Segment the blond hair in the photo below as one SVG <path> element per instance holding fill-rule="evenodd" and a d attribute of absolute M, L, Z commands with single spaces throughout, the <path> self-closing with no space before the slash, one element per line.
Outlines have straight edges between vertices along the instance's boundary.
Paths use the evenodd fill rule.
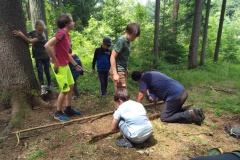
<path fill-rule="evenodd" d="M 38 20 L 35 24 L 35 28 L 37 28 L 39 25 L 39 27 L 43 27 L 45 29 L 46 28 L 45 24 L 42 20 Z"/>

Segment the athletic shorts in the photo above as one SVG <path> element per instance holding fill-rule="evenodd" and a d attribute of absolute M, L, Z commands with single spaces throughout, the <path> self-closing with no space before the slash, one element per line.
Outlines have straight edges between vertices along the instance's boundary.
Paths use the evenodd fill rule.
<path fill-rule="evenodd" d="M 70 87 L 68 86 L 73 85 L 74 85 L 74 80 L 70 69 L 68 65 L 66 66 L 59 66 L 57 74 L 54 70 L 54 66 L 51 62 L 51 66 L 55 75 L 57 82 L 59 86 L 60 91 L 62 92 L 66 92 L 70 91 Z"/>

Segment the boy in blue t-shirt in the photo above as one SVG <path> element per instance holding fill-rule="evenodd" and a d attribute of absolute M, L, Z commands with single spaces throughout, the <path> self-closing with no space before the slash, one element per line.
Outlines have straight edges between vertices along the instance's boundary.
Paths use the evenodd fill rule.
<path fill-rule="evenodd" d="M 97 61 L 97 65 L 98 77 L 100 82 L 101 94 L 102 97 L 105 97 L 107 93 L 108 82 L 108 78 L 110 66 L 110 62 L 111 50 L 109 50 L 109 48 L 112 44 L 111 39 L 107 37 L 106 36 L 103 40 L 103 43 L 99 49 L 98 47 L 95 51 L 92 63 L 92 73 L 95 73 L 95 66 Z"/>

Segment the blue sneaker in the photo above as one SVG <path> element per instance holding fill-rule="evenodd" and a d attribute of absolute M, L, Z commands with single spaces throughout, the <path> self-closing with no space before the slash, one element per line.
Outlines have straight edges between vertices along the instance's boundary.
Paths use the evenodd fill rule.
<path fill-rule="evenodd" d="M 64 110 L 64 114 L 68 115 L 69 116 L 80 115 L 82 114 L 78 111 L 71 108 L 67 108 Z"/>
<path fill-rule="evenodd" d="M 67 117 L 66 116 L 63 112 L 58 112 L 58 111 L 54 114 L 54 118 L 62 122 L 68 121 L 70 119 Z"/>

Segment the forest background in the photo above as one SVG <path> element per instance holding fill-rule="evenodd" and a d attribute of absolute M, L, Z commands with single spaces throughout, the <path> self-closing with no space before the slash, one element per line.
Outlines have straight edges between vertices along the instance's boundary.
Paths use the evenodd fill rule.
<path fill-rule="evenodd" d="M 204 80 L 206 84 L 211 85 L 211 83 L 218 81 L 219 77 L 228 79 L 233 77 L 238 78 L 239 74 L 236 70 L 238 69 L 240 49 L 240 32 L 239 28 L 240 20 L 239 16 L 240 14 L 239 3 L 235 0 L 227 1 L 225 8 L 224 21 L 220 41 L 218 59 L 215 59 L 216 46 L 219 30 L 220 17 L 224 1 L 220 0 L 204 1 L 201 12 L 202 18 L 200 22 L 199 34 L 199 40 L 195 42 L 197 47 L 196 56 L 197 63 L 194 70 L 189 70 L 190 45 L 191 37 L 195 37 L 198 35 L 191 35 L 193 29 L 194 13 L 196 9 L 196 1 L 184 0 L 175 1 L 167 0 L 155 1 L 147 0 L 145 4 L 134 0 L 108 0 L 104 1 L 98 0 L 73 0 L 55 1 L 49 0 L 45 2 L 45 8 L 48 37 L 53 37 L 57 29 L 56 22 L 56 17 L 61 13 L 71 13 L 75 22 L 75 30 L 71 31 L 73 53 L 77 54 L 81 59 L 84 67 L 87 71 L 84 77 L 79 80 L 80 89 L 85 92 L 90 92 L 93 94 L 99 94 L 99 85 L 90 85 L 95 83 L 96 79 L 91 78 L 91 64 L 95 48 L 100 47 L 103 37 L 110 37 L 113 42 L 120 36 L 124 34 L 124 30 L 127 24 L 131 22 L 136 22 L 140 24 L 141 28 L 141 34 L 139 38 L 131 44 L 131 53 L 129 65 L 130 72 L 136 69 L 146 71 L 148 71 L 154 68 L 181 82 L 186 88 L 195 87 Z M 221 101 L 226 101 L 228 107 L 220 105 L 216 108 L 229 108 L 229 110 L 239 113 L 240 110 L 238 106 L 240 100 L 231 100 L 230 104 L 227 99 Z M 28 3 L 24 0 L 23 6 L 27 20 L 27 31 L 32 30 L 33 23 L 27 13 Z M 155 21 L 157 16 L 155 13 L 156 9 L 156 5 L 159 5 L 159 33 L 157 36 L 155 31 L 156 25 Z M 129 78 L 129 89 L 136 92 L 137 84 L 133 82 Z M 223 82 L 227 88 L 231 89 L 240 87 L 238 83 L 231 87 L 227 82 Z M 205 26 L 206 22 L 207 3 L 210 4 L 207 26 Z M 157 43 L 158 51 L 154 50 L 154 38 L 158 36 Z M 206 44 L 203 49 L 205 29 L 207 30 Z M 177 11 L 177 17 L 173 15 L 175 9 L 178 2 Z M 109 84 L 111 93 L 113 89 Z M 221 71 L 225 76 L 221 76 Z"/>

